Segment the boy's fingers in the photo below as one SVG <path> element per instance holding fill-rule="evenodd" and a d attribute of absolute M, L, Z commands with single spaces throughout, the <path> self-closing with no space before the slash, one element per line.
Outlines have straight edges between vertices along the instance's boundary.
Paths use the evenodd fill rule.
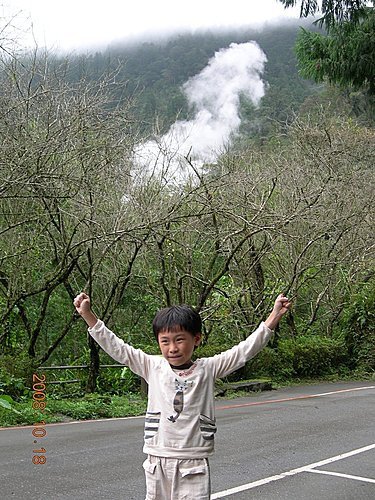
<path fill-rule="evenodd" d="M 78 294 L 73 301 L 73 304 L 77 307 L 79 307 L 82 303 L 84 300 L 89 299 L 88 295 L 83 292 L 79 294 Z"/>
<path fill-rule="evenodd" d="M 283 304 L 287 303 L 288 301 L 289 303 L 289 299 L 282 294 L 280 294 L 277 298 L 277 300 L 281 302 Z"/>

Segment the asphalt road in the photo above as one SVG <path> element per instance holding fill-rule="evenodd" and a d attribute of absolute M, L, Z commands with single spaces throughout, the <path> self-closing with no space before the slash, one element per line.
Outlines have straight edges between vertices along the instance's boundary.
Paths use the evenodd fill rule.
<path fill-rule="evenodd" d="M 216 454 L 210 461 L 212 474 L 213 498 L 277 500 L 334 500 L 373 500 L 375 496 L 375 384 L 371 382 L 351 382 L 301 386 L 260 393 L 246 398 L 217 402 L 218 433 L 216 439 Z M 53 500 L 144 500 L 145 494 L 142 464 L 144 457 L 142 450 L 143 418 L 133 418 L 51 425 L 46 426 L 47 435 L 36 440 L 30 427 L 0 430 L 0 498 L 7 500 L 26 500 L 38 498 Z M 35 465 L 31 460 L 36 446 L 46 448 L 47 463 Z M 237 491 L 242 484 L 244 491 Z"/>

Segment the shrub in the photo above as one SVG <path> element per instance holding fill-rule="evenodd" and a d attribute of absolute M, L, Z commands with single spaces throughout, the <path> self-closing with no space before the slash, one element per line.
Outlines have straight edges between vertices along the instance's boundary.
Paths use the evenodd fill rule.
<path fill-rule="evenodd" d="M 288 379 L 294 374 L 293 363 L 293 353 L 285 351 L 281 353 L 277 350 L 266 346 L 260 353 L 246 364 L 246 370 L 245 375 L 247 378 L 252 377 L 272 377 L 278 379 Z"/>
<path fill-rule="evenodd" d="M 31 391 L 25 385 L 25 380 L 21 378 L 14 376 L 10 374 L 4 369 L 0 367 L 0 394 L 6 394 L 17 400 L 19 400 L 22 396 L 26 396 Z"/>
<path fill-rule="evenodd" d="M 331 373 L 335 369 L 341 364 L 347 360 L 347 351 L 344 344 L 341 340 L 320 336 L 301 336 L 294 339 L 285 339 L 279 342 L 278 351 L 282 359 L 288 358 L 292 357 L 293 371 L 294 376 L 312 378 Z"/>
<path fill-rule="evenodd" d="M 207 357 L 211 357 L 224 351 L 231 348 L 232 346 L 227 345 L 223 344 L 206 344 L 203 346 L 199 346 L 196 350 L 193 355 L 194 359 Z"/>
<path fill-rule="evenodd" d="M 246 376 L 270 376 L 278 379 L 287 379 L 293 377 L 313 378 L 328 374 L 335 370 L 343 363 L 347 361 L 347 351 L 343 341 L 336 339 L 320 336 L 312 335 L 286 339 L 281 339 L 276 350 L 269 347 L 264 348 L 255 358 L 247 363 L 246 370 Z"/>
<path fill-rule="evenodd" d="M 25 353 L 20 353 L 15 356 L 7 354 L 0 355 L 0 393 L 4 392 L 13 397 L 16 401 L 30 393 L 32 386 L 33 374 L 36 370 L 35 363 L 35 359 L 31 358 Z"/>
<path fill-rule="evenodd" d="M 99 393 L 105 393 L 121 395 L 130 392 L 135 392 L 139 390 L 141 383 L 140 377 L 132 372 L 129 368 L 125 367 L 121 369 L 119 368 L 108 369 L 110 368 L 101 368 L 97 384 Z"/>
<path fill-rule="evenodd" d="M 374 306 L 375 302 L 375 284 L 373 279 L 368 282 L 361 284 L 360 288 L 357 293 L 352 295 L 350 299 L 350 304 L 345 310 L 343 314 L 340 326 L 345 337 L 346 342 L 348 346 L 350 357 L 350 367 L 365 371 L 375 371 L 375 310 Z"/>

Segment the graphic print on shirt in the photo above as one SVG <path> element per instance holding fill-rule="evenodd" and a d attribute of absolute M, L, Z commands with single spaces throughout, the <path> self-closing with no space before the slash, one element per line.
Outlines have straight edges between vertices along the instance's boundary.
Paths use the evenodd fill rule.
<path fill-rule="evenodd" d="M 174 423 L 182 412 L 184 405 L 184 393 L 187 389 L 193 385 L 193 381 L 180 381 L 177 379 L 175 379 L 175 384 L 176 392 L 173 403 L 174 411 L 177 413 L 168 417 L 168 420 Z"/>

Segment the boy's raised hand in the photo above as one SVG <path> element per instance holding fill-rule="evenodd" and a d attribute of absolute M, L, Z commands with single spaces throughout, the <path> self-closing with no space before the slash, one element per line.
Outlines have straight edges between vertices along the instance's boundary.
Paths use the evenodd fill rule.
<path fill-rule="evenodd" d="M 90 311 L 91 307 L 90 300 L 89 296 L 85 293 L 84 294 L 83 292 L 78 295 L 74 299 L 73 303 L 78 313 L 81 315 Z"/>
<path fill-rule="evenodd" d="M 91 310 L 91 306 L 90 297 L 85 293 L 83 292 L 76 296 L 73 302 L 77 312 L 85 320 L 89 327 L 93 327 L 97 322 L 97 318 Z"/>
<path fill-rule="evenodd" d="M 290 309 L 291 303 L 288 298 L 283 295 L 285 294 L 281 294 L 276 298 L 273 309 L 269 317 L 265 320 L 265 324 L 272 330 L 274 330 L 278 324 L 283 315 Z"/>
<path fill-rule="evenodd" d="M 280 293 L 282 294 L 279 294 L 275 301 L 274 307 L 274 311 L 278 314 L 280 315 L 284 315 L 290 308 L 291 307 L 291 303 L 288 298 L 284 296 L 284 294 Z"/>

